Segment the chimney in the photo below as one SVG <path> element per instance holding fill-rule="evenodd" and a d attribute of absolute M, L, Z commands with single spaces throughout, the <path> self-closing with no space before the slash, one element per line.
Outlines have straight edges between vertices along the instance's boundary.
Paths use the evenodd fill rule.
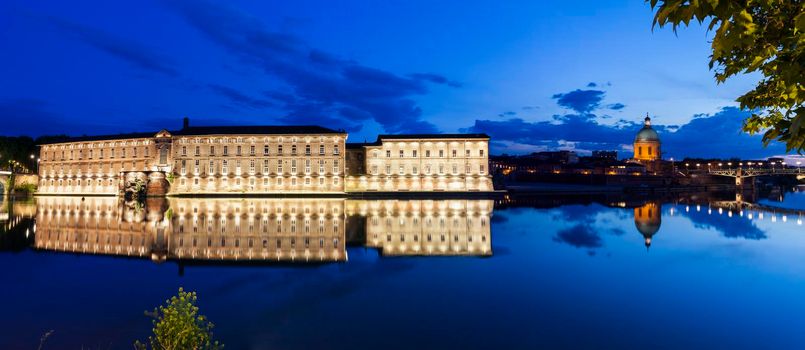
<path fill-rule="evenodd" d="M 189 119 L 188 117 L 184 117 L 183 120 L 183 129 L 187 129 L 189 126 Z"/>

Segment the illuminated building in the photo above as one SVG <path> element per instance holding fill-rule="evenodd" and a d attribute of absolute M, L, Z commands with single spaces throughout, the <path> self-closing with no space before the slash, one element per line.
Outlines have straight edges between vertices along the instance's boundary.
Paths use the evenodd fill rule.
<path fill-rule="evenodd" d="M 661 214 L 662 206 L 657 202 L 650 202 L 638 207 L 634 208 L 634 220 L 636 228 L 644 238 L 645 244 L 648 250 L 651 244 L 653 236 L 659 231 L 661 223 Z"/>
<path fill-rule="evenodd" d="M 65 142 L 41 145 L 38 194 L 119 195 L 141 189 L 149 196 L 172 195 L 304 193 L 335 194 L 370 191 L 492 191 L 491 178 L 488 174 L 488 136 L 473 134 L 435 135 L 381 135 L 376 143 L 352 145 L 347 149 L 345 132 L 317 126 L 249 126 L 191 127 L 186 117 L 184 127 L 177 131 L 74 138 Z"/>
<path fill-rule="evenodd" d="M 646 166 L 647 170 L 651 172 L 655 172 L 659 170 L 662 155 L 661 150 L 661 143 L 658 134 L 651 126 L 651 118 L 647 115 L 644 121 L 644 126 L 636 135 L 633 146 L 634 150 L 633 160 Z"/>

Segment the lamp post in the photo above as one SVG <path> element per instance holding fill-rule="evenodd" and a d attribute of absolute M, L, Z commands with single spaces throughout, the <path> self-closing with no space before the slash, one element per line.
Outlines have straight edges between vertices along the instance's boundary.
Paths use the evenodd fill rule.
<path fill-rule="evenodd" d="M 30 154 L 31 164 L 32 169 L 35 166 L 33 165 L 37 165 L 34 162 L 35 157 L 34 154 Z"/>

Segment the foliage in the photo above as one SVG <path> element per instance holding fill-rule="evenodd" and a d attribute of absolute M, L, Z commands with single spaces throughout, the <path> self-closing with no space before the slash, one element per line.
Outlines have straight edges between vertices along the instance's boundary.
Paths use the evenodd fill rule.
<path fill-rule="evenodd" d="M 35 184 L 29 183 L 26 183 L 18 185 L 14 188 L 16 192 L 22 192 L 26 193 L 31 194 L 36 192 L 37 187 Z"/>
<path fill-rule="evenodd" d="M 166 301 L 166 305 L 160 306 L 151 313 L 145 313 L 153 318 L 153 335 L 149 337 L 147 345 L 138 341 L 134 345 L 135 349 L 171 350 L 176 349 L 220 349 L 224 346 L 213 339 L 212 329 L 214 325 L 204 316 L 198 314 L 199 309 L 196 305 L 197 297 L 195 292 L 185 292 L 181 287 L 177 295 Z"/>
<path fill-rule="evenodd" d="M 166 179 L 170 185 L 172 185 L 175 179 L 175 174 L 172 172 L 171 172 L 166 175 Z"/>
<path fill-rule="evenodd" d="M 805 65 L 805 2 L 798 0 L 647 0 L 656 12 L 653 23 L 661 27 L 670 24 L 675 32 L 680 25 L 688 26 L 692 20 L 707 24 L 708 30 L 716 29 L 711 45 L 710 68 L 715 70 L 715 79 L 720 83 L 739 73 L 759 72 L 763 77 L 754 88 L 737 99 L 742 109 L 753 110 L 753 115 L 744 121 L 743 129 L 752 134 L 762 132 L 764 145 L 774 140 L 785 142 L 788 151 L 795 150 L 801 153 L 805 148 L 805 133 L 802 126 L 805 113 L 805 73 L 803 69 Z"/>

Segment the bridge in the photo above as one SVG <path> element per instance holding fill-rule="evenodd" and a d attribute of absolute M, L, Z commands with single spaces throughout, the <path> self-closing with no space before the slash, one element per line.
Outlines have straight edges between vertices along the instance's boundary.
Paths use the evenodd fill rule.
<path fill-rule="evenodd" d="M 795 176 L 799 179 L 805 178 L 805 171 L 802 171 L 802 167 L 792 168 L 747 168 L 737 167 L 739 168 L 719 169 L 710 169 L 707 173 L 711 175 L 731 177 L 736 178 L 736 186 L 743 186 L 743 178 L 748 178 L 762 176 Z"/>

